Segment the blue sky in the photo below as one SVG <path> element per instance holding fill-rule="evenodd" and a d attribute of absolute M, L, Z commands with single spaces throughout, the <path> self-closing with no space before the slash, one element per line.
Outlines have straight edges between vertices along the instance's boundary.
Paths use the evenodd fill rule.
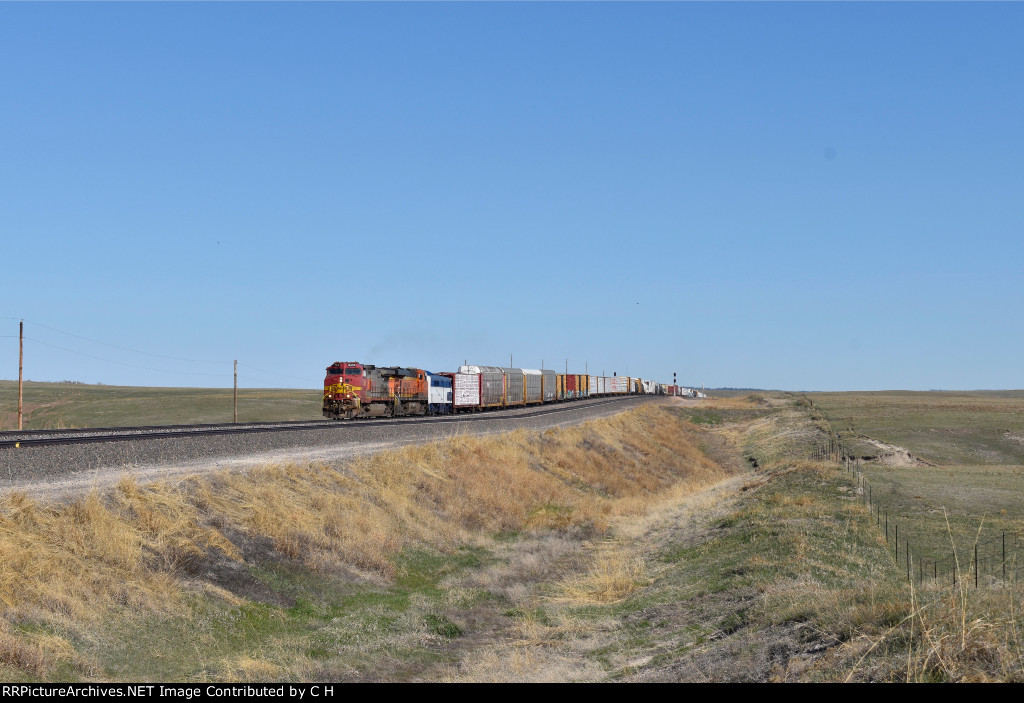
<path fill-rule="evenodd" d="M 328 363 L 341 359 L 449 370 L 461 363 L 568 366 L 698 384 L 799 389 L 1024 388 L 1021 264 L 1024 259 L 1024 3 L 896 3 L 64 4 L 2 4 L 0 8 L 0 223 L 3 233 L 0 324 L 0 379 L 17 377 L 17 319 L 26 319 L 26 378 L 136 385 L 231 385 L 231 360 L 238 358 L 242 386 L 318 387 Z"/>

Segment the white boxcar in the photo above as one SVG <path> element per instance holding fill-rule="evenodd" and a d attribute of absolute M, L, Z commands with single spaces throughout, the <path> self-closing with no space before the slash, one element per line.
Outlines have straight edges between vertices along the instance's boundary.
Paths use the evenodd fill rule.
<path fill-rule="evenodd" d="M 505 376 L 501 367 L 464 365 L 459 367 L 459 373 L 480 375 L 479 391 L 480 395 L 480 407 L 498 407 L 504 404 L 505 392 Z"/>
<path fill-rule="evenodd" d="M 481 379 L 480 374 L 464 373 L 456 373 L 452 374 L 453 382 L 453 392 L 454 406 L 456 409 L 463 408 L 475 408 L 481 406 L 481 395 L 480 391 Z"/>
<path fill-rule="evenodd" d="M 608 383 L 608 393 L 615 394 L 625 394 L 629 393 L 629 379 L 626 377 L 610 377 L 605 379 Z"/>

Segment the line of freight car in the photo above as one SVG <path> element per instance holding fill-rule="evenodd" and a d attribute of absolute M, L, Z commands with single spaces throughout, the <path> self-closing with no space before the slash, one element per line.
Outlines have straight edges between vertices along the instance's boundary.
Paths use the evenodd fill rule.
<path fill-rule="evenodd" d="M 461 366 L 458 372 L 444 374 L 453 380 L 453 411 L 478 410 L 495 407 L 512 407 L 540 403 L 546 403 L 612 395 L 641 394 L 660 395 L 667 394 L 668 386 L 632 377 L 602 377 L 585 374 L 560 374 L 551 370 L 477 366 Z"/>
<path fill-rule="evenodd" d="M 378 367 L 357 362 L 336 362 L 327 369 L 324 385 L 323 416 L 335 419 L 351 419 L 359 417 L 389 417 L 407 415 L 428 415 L 522 406 L 612 395 L 637 394 L 678 394 L 675 387 L 631 377 L 602 377 L 583 374 L 559 374 L 551 370 L 463 365 L 458 372 L 436 374 L 421 369 L 400 367 Z"/>

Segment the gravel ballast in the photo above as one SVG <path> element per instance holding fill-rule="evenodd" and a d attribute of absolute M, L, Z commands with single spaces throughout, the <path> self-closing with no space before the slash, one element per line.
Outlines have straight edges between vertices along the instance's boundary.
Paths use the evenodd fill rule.
<path fill-rule="evenodd" d="M 404 418 L 382 421 L 341 421 L 328 427 L 167 438 L 144 438 L 77 444 L 11 447 L 0 447 L 0 486 L 9 491 L 23 491 L 39 498 L 62 498 L 109 485 L 128 475 L 140 481 L 168 479 L 227 468 L 242 469 L 270 463 L 293 461 L 324 461 L 332 463 L 392 448 L 432 441 L 455 435 L 484 435 L 520 429 L 543 430 L 605 417 L 648 402 L 665 402 L 666 399 L 636 396 L 625 398 L 605 398 L 556 405 L 438 418 Z"/>

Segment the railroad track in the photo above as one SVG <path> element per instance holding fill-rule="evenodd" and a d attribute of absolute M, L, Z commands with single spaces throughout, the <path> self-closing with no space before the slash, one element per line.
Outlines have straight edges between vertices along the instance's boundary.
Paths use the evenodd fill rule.
<path fill-rule="evenodd" d="M 209 436 L 333 429 L 343 432 L 348 429 L 380 426 L 415 425 L 476 421 L 501 421 L 511 419 L 525 419 L 567 412 L 586 407 L 592 407 L 645 398 L 633 395 L 540 406 L 534 410 L 517 408 L 484 412 L 425 417 L 421 416 L 352 421 L 320 420 L 253 423 L 228 423 L 185 425 L 44 430 L 29 430 L 0 433 L 0 448 L 20 448 L 160 439 L 189 438 Z"/>

